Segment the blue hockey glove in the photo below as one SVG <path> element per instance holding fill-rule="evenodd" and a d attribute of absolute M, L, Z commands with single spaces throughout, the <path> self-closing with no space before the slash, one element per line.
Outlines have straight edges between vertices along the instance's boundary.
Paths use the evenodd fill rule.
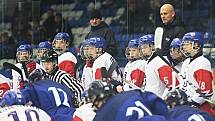
<path fill-rule="evenodd" d="M 17 101 L 17 97 L 16 93 L 12 91 L 9 91 L 5 93 L 1 101 L 0 102 L 0 106 L 2 107 L 6 106 L 4 105 L 10 106 L 16 103 Z"/>

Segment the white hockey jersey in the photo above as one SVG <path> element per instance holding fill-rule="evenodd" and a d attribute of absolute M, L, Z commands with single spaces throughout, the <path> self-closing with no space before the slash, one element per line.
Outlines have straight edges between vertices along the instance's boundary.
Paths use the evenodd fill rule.
<path fill-rule="evenodd" d="M 51 119 L 49 115 L 44 111 L 38 108 L 30 106 L 16 105 L 12 105 L 14 106 L 11 106 L 3 108 L 0 109 L 0 121 L 51 121 Z"/>
<path fill-rule="evenodd" d="M 146 80 L 145 90 L 148 91 L 152 92 L 159 96 L 163 98 L 164 94 L 164 90 L 167 88 L 169 88 L 169 89 L 173 87 L 173 84 L 178 85 L 179 82 L 175 79 L 175 76 L 173 79 L 172 68 L 168 65 L 158 56 L 154 53 L 152 57 L 147 62 L 145 72 L 146 78 L 145 82 Z M 174 82 L 175 81 L 177 82 Z"/>
<path fill-rule="evenodd" d="M 94 62 L 92 67 L 93 75 L 93 79 L 96 80 L 102 80 L 102 73 L 101 68 L 104 67 L 105 67 L 107 71 L 108 71 L 111 65 L 114 61 L 116 61 L 110 54 L 105 52 L 105 53 L 99 56 Z M 119 68 L 117 68 L 112 72 L 111 77 L 111 78 L 118 81 L 122 81 L 122 76 L 121 78 L 122 74 L 120 69 L 119 71 Z"/>
<path fill-rule="evenodd" d="M 144 60 L 139 60 L 141 59 L 130 62 L 132 61 L 129 61 L 126 65 L 124 69 L 123 78 L 123 79 L 130 82 L 131 83 L 136 85 L 137 86 L 141 88 L 143 86 L 144 86 L 145 71 L 145 67 L 146 61 Z M 130 87 L 128 83 L 124 83 L 123 87 L 124 91 L 127 91 L 132 89 L 131 85 Z"/>
<path fill-rule="evenodd" d="M 23 80 L 20 79 L 22 79 L 20 74 L 14 70 L 12 70 L 12 77 L 13 83 L 16 82 L 18 83 L 12 85 L 17 85 L 18 86 L 20 81 L 25 81 L 29 80 L 27 79 L 23 68 L 21 63 L 16 63 L 15 66 L 19 68 L 20 69 L 21 69 L 23 77 Z M 37 62 L 36 65 L 36 69 L 40 69 L 41 68 L 41 64 L 40 66 Z"/>
<path fill-rule="evenodd" d="M 74 77 L 75 71 L 75 65 L 77 62 L 77 60 L 75 56 L 70 52 L 66 52 L 64 53 L 58 57 L 58 63 L 59 69 L 64 71 L 70 74 L 70 76 Z"/>
<path fill-rule="evenodd" d="M 91 103 L 87 103 L 89 104 L 85 104 L 76 109 L 76 110 L 73 115 L 73 121 L 93 121 L 94 118 L 96 114 L 93 110 L 94 110 L 92 106 L 94 104 Z"/>
<path fill-rule="evenodd" d="M 200 56 L 191 61 L 191 59 L 189 58 L 185 60 L 182 66 L 181 73 L 181 74 L 183 78 L 184 79 L 180 80 L 180 90 L 181 88 L 184 92 L 185 91 L 189 98 L 190 99 L 200 104 L 201 104 L 205 101 L 204 100 L 203 98 L 199 96 L 199 94 L 203 94 L 204 96 L 208 97 L 212 96 L 212 83 L 213 77 L 212 73 L 211 64 L 209 60 L 203 56 Z"/>
<path fill-rule="evenodd" d="M 111 65 L 115 60 L 111 55 L 105 52 L 105 53 L 101 55 L 97 58 L 95 60 L 93 63 L 92 67 L 91 68 L 86 66 L 86 64 L 84 69 L 83 72 L 82 79 L 82 83 L 85 88 L 85 90 L 88 89 L 90 83 L 96 80 L 102 80 L 103 76 L 102 78 L 102 67 L 103 67 L 108 71 Z M 111 78 L 118 81 L 122 81 L 122 79 L 121 75 L 122 75 L 121 71 L 117 68 L 112 72 L 110 79 Z"/>
<path fill-rule="evenodd" d="M 85 91 L 88 90 L 89 87 L 93 80 L 92 74 L 93 75 L 92 67 L 92 63 L 91 62 L 86 64 L 84 65 L 86 66 L 84 66 L 82 75 L 81 80 L 82 85 Z"/>

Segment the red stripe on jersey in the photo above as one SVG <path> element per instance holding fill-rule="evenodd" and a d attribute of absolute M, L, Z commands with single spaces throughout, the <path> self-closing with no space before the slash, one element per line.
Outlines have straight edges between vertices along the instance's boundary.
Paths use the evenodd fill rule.
<path fill-rule="evenodd" d="M 71 77 L 74 77 L 74 73 L 75 63 L 71 61 L 67 60 L 66 60 L 62 62 L 58 65 L 60 70 L 62 70 L 70 74 Z"/>
<path fill-rule="evenodd" d="M 82 119 L 75 115 L 73 119 L 73 121 L 84 121 Z"/>
<path fill-rule="evenodd" d="M 172 78 L 172 68 L 169 66 L 165 65 L 161 67 L 158 69 L 158 71 L 160 80 L 168 87 L 172 87 L 173 86 L 172 83 L 173 85 Z M 179 85 L 179 81 L 177 79 L 176 82 L 176 86 Z M 176 78 L 175 76 L 174 78 Z"/>
<path fill-rule="evenodd" d="M 215 86 L 215 67 L 213 71 L 213 76 L 214 82 L 213 82 Z"/>
<path fill-rule="evenodd" d="M 207 70 L 201 69 L 198 70 L 194 72 L 194 77 L 197 82 L 199 86 L 201 91 L 210 91 L 207 93 L 212 93 L 212 83 L 213 77 L 211 72 Z"/>
<path fill-rule="evenodd" d="M 102 73 L 101 68 L 97 68 L 95 74 L 95 79 L 98 80 L 102 80 Z"/>
<path fill-rule="evenodd" d="M 133 70 L 131 73 L 130 78 L 131 76 L 131 81 L 134 81 L 134 84 L 138 86 L 139 87 L 141 87 L 143 85 L 145 73 L 139 69 L 135 69 L 137 70 Z"/>

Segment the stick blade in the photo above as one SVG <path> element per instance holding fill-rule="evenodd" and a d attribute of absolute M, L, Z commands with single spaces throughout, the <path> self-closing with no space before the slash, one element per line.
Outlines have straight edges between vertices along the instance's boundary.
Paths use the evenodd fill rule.
<path fill-rule="evenodd" d="M 155 35 L 154 39 L 155 43 L 155 49 L 161 49 L 162 47 L 161 48 L 162 44 L 163 30 L 163 28 L 161 27 L 157 27 L 155 31 Z"/>

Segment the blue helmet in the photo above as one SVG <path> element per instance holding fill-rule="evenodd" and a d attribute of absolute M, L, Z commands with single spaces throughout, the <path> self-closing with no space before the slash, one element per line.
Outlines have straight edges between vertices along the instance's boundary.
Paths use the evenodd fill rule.
<path fill-rule="evenodd" d="M 31 45 L 27 44 L 22 44 L 24 45 L 20 45 L 17 49 L 17 53 L 19 51 L 26 51 L 32 53 L 32 49 Z"/>
<path fill-rule="evenodd" d="M 133 39 L 131 40 L 130 40 L 127 47 L 134 48 L 138 48 L 139 43 L 139 39 Z"/>
<path fill-rule="evenodd" d="M 94 38 L 90 38 L 85 40 L 81 43 L 80 54 L 82 58 L 82 59 L 87 60 L 85 59 L 90 60 L 94 60 L 94 59 L 104 53 L 106 49 L 106 43 L 104 38 L 100 37 L 92 37 Z M 100 48 L 102 49 L 98 49 L 96 53 L 96 56 L 96 57 L 94 55 L 95 53 L 93 53 L 85 51 L 87 47 L 90 47 L 88 46 L 92 46 L 96 48 Z"/>
<path fill-rule="evenodd" d="M 66 41 L 67 42 L 69 42 L 71 39 L 70 35 L 68 33 L 64 32 L 60 32 L 59 34 L 58 32 L 56 36 L 55 34 L 54 40 L 57 40 L 62 39 Z"/>
<path fill-rule="evenodd" d="M 145 35 L 139 38 L 139 45 L 146 44 L 154 45 L 154 35 L 152 34 L 149 34 Z"/>
<path fill-rule="evenodd" d="M 22 44 L 24 45 L 20 45 L 17 49 L 16 57 L 18 62 L 28 62 L 31 58 L 33 54 L 33 50 L 31 46 L 32 45 L 26 44 Z M 27 52 L 27 55 L 24 55 L 20 53 L 23 52 Z"/>
<path fill-rule="evenodd" d="M 52 47 L 51 43 L 48 41 L 43 41 L 45 42 L 40 42 L 38 46 L 38 49 L 43 49 L 43 48 L 47 49 L 51 49 Z"/>
<path fill-rule="evenodd" d="M 182 40 L 178 38 L 174 38 L 171 43 L 170 46 L 172 48 L 180 48 L 182 44 Z"/>
<path fill-rule="evenodd" d="M 131 40 L 130 40 L 127 47 L 126 46 L 125 54 L 126 58 L 130 61 L 136 60 L 136 59 L 140 58 L 139 55 L 139 51 L 135 52 L 133 51 L 132 53 L 131 48 L 135 48 L 139 50 L 138 47 L 139 43 L 139 39 L 133 39 Z"/>
<path fill-rule="evenodd" d="M 201 32 L 191 32 L 187 33 L 183 36 L 182 43 L 186 41 L 190 41 L 193 42 L 198 43 L 201 48 L 202 48 L 204 44 L 204 40 L 203 35 Z"/>
<path fill-rule="evenodd" d="M 84 40 L 82 44 L 85 45 L 91 45 L 96 47 L 97 48 L 107 49 L 105 48 L 107 47 L 105 39 L 101 37 L 94 37 Z"/>

